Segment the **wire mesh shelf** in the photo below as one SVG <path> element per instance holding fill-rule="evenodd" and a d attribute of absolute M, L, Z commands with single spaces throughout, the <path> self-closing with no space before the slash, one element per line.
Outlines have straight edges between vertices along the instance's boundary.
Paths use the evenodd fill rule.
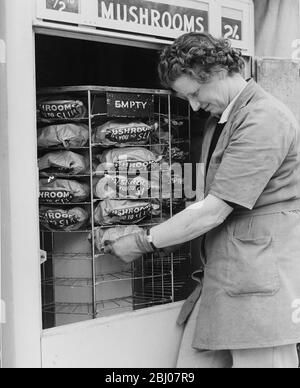
<path fill-rule="evenodd" d="M 65 253 L 48 253 L 47 255 L 48 259 L 59 261 L 92 261 L 93 257 L 91 253 Z M 183 262 L 190 261 L 191 259 L 191 253 L 175 253 L 171 259 L 171 255 L 161 253 L 157 256 L 153 255 L 152 260 L 156 260 L 162 263 L 170 263 L 172 260 L 174 264 L 179 264 Z M 96 253 L 95 258 L 100 258 L 107 257 L 107 255 L 103 253 Z"/>
<path fill-rule="evenodd" d="M 93 315 L 93 304 L 89 303 L 61 303 L 57 302 L 55 303 L 45 304 L 43 308 L 43 312 L 47 314 L 60 315 L 71 315 L 88 316 L 92 317 Z"/>
<path fill-rule="evenodd" d="M 46 229 L 42 227 L 40 229 L 42 233 L 59 234 L 70 234 L 68 235 L 75 234 L 88 234 L 92 233 L 92 228 L 88 229 L 70 230 L 54 230 Z"/>
<path fill-rule="evenodd" d="M 167 147 L 169 143 L 167 142 L 163 143 L 151 143 L 140 145 L 130 145 L 130 148 L 143 148 L 160 147 Z M 103 145 L 104 144 L 98 143 L 94 143 L 93 142 L 92 147 L 97 147 L 105 149 L 111 148 L 111 147 Z"/>
<path fill-rule="evenodd" d="M 84 150 L 88 151 L 89 150 L 89 146 L 75 147 L 65 147 L 61 145 L 62 146 L 56 145 L 58 146 L 46 147 L 38 147 L 38 151 L 43 152 L 47 152 L 64 151 L 77 151 Z"/>
<path fill-rule="evenodd" d="M 93 258 L 91 253 L 51 253 L 47 256 L 53 260 L 62 261 L 91 261 Z"/>
<path fill-rule="evenodd" d="M 96 286 L 100 286 L 107 283 L 121 282 L 122 281 L 154 279 L 166 277 L 171 276 L 171 272 L 152 274 L 151 273 L 145 274 L 133 274 L 132 271 L 122 271 L 124 272 L 109 273 L 98 275 L 96 278 Z M 93 280 L 90 278 L 55 278 L 51 279 L 46 279 L 43 281 L 43 285 L 46 286 L 62 287 L 79 288 L 93 287 Z"/>
<path fill-rule="evenodd" d="M 74 123 L 81 124 L 79 123 L 87 124 L 89 120 L 89 117 L 86 117 L 82 118 L 61 118 L 45 119 L 39 118 L 37 119 L 37 123 L 40 125 L 47 126 L 59 124 L 63 124 Z"/>
<path fill-rule="evenodd" d="M 89 174 L 80 174 L 64 173 L 46 172 L 42 172 L 42 170 L 39 174 L 41 178 L 45 178 L 60 179 L 74 179 L 87 178 L 91 177 L 91 176 L 90 172 Z M 94 176 L 94 172 L 92 175 L 93 176 Z"/>
<path fill-rule="evenodd" d="M 142 295 L 137 294 L 121 298 L 114 299 L 102 301 L 98 301 L 96 304 L 97 308 L 96 313 L 97 317 L 102 316 L 109 312 L 120 312 L 124 309 L 131 309 L 132 311 L 138 308 L 144 307 L 148 307 L 152 305 L 163 304 L 171 303 L 171 297 L 149 297 Z M 43 311 L 44 313 L 58 315 L 73 315 L 88 316 L 93 317 L 93 304 L 89 303 L 51 303 L 44 306 Z"/>
<path fill-rule="evenodd" d="M 39 202 L 41 206 L 48 206 L 52 207 L 59 206 L 90 206 L 91 204 L 91 202 L 57 202 L 58 203 L 52 202 L 47 202 L 41 201 Z M 96 202 L 95 200 L 94 203 Z"/>
<path fill-rule="evenodd" d="M 135 224 L 141 228 L 146 228 L 153 227 L 158 225 L 163 221 L 158 219 L 157 219 L 155 220 L 150 220 L 146 222 L 141 222 L 137 224 Z M 124 223 L 125 224 L 116 224 L 96 226 L 96 229 L 100 228 L 101 229 L 121 228 L 132 226 L 132 224 L 128 224 Z"/>

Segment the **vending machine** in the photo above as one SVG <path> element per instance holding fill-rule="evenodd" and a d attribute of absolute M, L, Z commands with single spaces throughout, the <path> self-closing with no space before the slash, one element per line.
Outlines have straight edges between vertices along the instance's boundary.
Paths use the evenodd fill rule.
<path fill-rule="evenodd" d="M 150 255 L 137 262 L 125 264 L 103 252 L 103 243 L 138 227 L 147 228 L 161 223 L 186 207 L 194 198 L 193 187 L 183 187 L 182 175 L 178 177 L 172 166 L 198 163 L 201 132 L 207 117 L 192 114 L 187 104 L 161 88 L 156 70 L 160 50 L 186 31 L 205 31 L 231 39 L 234 46 L 242 50 L 246 63 L 246 77 L 253 77 L 254 36 L 253 5 L 251 0 L 161 0 L 157 1 L 133 0 L 0 0 L 0 121 L 1 125 L 2 297 L 6 312 L 6 321 L 3 327 L 3 364 L 7 367 L 41 367 L 46 368 L 75 367 L 174 368 L 183 330 L 176 326 L 176 319 L 183 302 L 194 287 L 190 274 L 199 267 L 197 243 L 188 243 L 176 254 Z M 149 166 L 156 166 L 154 177 L 149 188 Z"/>

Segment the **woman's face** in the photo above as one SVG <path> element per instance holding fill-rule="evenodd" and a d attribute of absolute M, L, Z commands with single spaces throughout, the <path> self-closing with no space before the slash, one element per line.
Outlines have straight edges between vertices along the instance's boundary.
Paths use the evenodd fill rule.
<path fill-rule="evenodd" d="M 182 98 L 188 101 L 194 111 L 198 111 L 201 109 L 210 113 L 214 116 L 221 116 L 230 103 L 229 82 L 228 84 L 229 76 L 223 72 L 213 73 L 212 78 L 206 82 L 201 82 L 187 75 L 182 75 L 173 83 L 172 87 L 178 94 Z"/>

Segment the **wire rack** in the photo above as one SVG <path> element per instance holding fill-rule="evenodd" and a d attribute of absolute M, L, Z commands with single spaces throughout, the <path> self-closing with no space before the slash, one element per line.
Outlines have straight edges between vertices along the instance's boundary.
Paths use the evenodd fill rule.
<path fill-rule="evenodd" d="M 149 279 L 153 279 L 171 276 L 171 272 L 165 273 L 160 273 L 158 274 L 152 273 L 140 275 L 134 275 L 131 271 L 123 272 L 107 273 L 105 274 L 97 275 L 96 280 L 96 287 L 108 283 L 119 282 L 131 280 Z M 54 278 L 50 279 L 46 279 L 42 282 L 45 286 L 68 287 L 74 288 L 77 287 L 93 287 L 92 279 L 88 278 Z"/>
<path fill-rule="evenodd" d="M 135 295 L 116 299 L 101 301 L 97 302 L 96 307 L 97 305 L 97 317 L 105 316 L 107 312 L 111 312 L 113 311 L 119 313 L 124 309 L 128 310 L 129 308 L 133 310 L 140 308 L 150 307 L 152 305 L 162 304 L 166 304 L 171 302 L 170 298 L 154 297 L 150 296 L 147 298 L 146 296 L 137 294 Z M 94 312 L 93 305 L 88 303 L 57 303 L 59 302 L 46 305 L 44 305 L 43 310 L 44 313 L 56 315 L 74 315 L 87 316 L 94 317 Z"/>
<path fill-rule="evenodd" d="M 152 96 L 154 107 L 153 114 L 144 120 L 158 123 L 158 131 L 155 138 L 150 137 L 148 144 L 129 147 L 140 147 L 149 149 L 164 150 L 169 168 L 158 166 L 159 173 L 172 173 L 172 147 L 181 147 L 189 156 L 191 149 L 191 134 L 190 111 L 188 105 L 172 97 L 168 91 L 97 87 L 69 87 L 65 88 L 46 89 L 38 91 L 38 97 L 65 96 L 83 101 L 87 108 L 88 115 L 82 119 L 68 119 L 38 120 L 38 128 L 55 124 L 74 123 L 78 124 L 83 123 L 89 126 L 89 141 L 85 146 L 68 149 L 82 154 L 88 152 L 90 168 L 86 173 L 78 175 L 55 171 L 41 171 L 41 178 L 77 180 L 81 182 L 88 182 L 91 188 L 90 197 L 83 202 L 57 203 L 39 203 L 42 207 L 71 209 L 71 207 L 81 206 L 89 211 L 91 217 L 80 229 L 68 231 L 48 229 L 41 225 L 41 248 L 47 252 L 48 260 L 42 266 L 42 284 L 44 327 L 49 328 L 57 325 L 58 317 L 69 316 L 76 323 L 80 317 L 92 319 L 174 302 L 187 297 L 186 286 L 191 270 L 192 253 L 190 243 L 174 255 L 149 255 L 130 265 L 125 266 L 113 258 L 99 252 L 96 247 L 95 233 L 98 228 L 105 230 L 127 226 L 123 224 L 109 225 L 96 225 L 94 216 L 95 208 L 102 199 L 95 197 L 93 188 L 95 180 L 99 174 L 95 170 L 94 156 L 108 148 L 93 142 L 93 132 L 95 127 L 113 118 L 107 114 L 107 93 L 118 93 L 135 96 L 144 94 Z M 159 198 L 148 196 L 146 201 L 158 200 L 160 204 L 160 215 L 151 216 L 137 224 L 142 228 L 152 227 L 173 216 L 178 210 L 172 195 L 173 186 L 170 182 L 170 194 L 164 198 L 160 191 Z M 59 144 L 57 147 L 41 148 L 38 151 L 41 156 L 48 152 L 66 150 Z M 59 318 L 60 325 L 65 321 Z M 163 205 L 167 202 L 167 210 Z"/>

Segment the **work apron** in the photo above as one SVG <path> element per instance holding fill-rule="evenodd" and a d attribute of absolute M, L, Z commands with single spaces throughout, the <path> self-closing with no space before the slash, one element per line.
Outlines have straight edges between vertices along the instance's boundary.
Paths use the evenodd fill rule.
<path fill-rule="evenodd" d="M 201 258 L 205 266 L 198 274 L 194 274 L 194 280 L 204 271 L 204 276 L 193 294 L 185 303 L 178 320 L 178 324 L 183 324 L 187 320 L 200 296 L 201 300 L 193 347 L 199 350 L 214 350 L 262 348 L 295 344 L 300 340 L 300 201 L 296 200 L 275 204 L 250 211 L 234 211 L 222 225 L 208 233 L 201 240 L 203 254 Z M 211 163 L 207 173 L 205 187 L 208 188 L 213 181 L 219 166 Z M 204 149 L 208 151 L 213 133 L 212 129 L 204 139 Z M 204 197 L 208 194 L 205 189 Z"/>

